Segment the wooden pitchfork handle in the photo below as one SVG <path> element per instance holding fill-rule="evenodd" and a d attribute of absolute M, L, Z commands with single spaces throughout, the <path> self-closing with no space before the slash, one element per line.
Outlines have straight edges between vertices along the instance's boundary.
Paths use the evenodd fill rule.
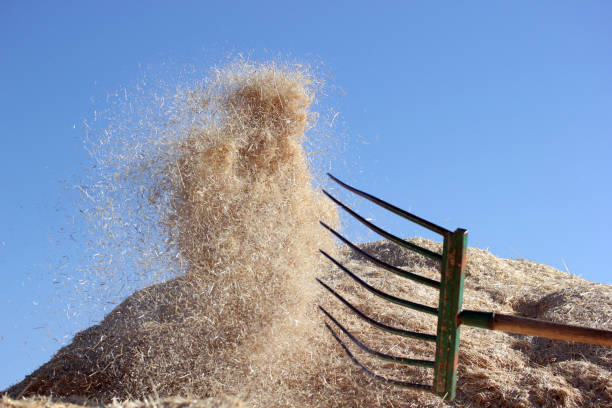
<path fill-rule="evenodd" d="M 458 314 L 458 326 L 462 324 L 475 327 L 483 328 L 517 334 L 521 334 L 554 339 L 571 341 L 612 347 L 612 331 L 550 322 L 526 317 L 509 315 L 491 312 L 485 312 L 468 310 L 464 310 Z"/>

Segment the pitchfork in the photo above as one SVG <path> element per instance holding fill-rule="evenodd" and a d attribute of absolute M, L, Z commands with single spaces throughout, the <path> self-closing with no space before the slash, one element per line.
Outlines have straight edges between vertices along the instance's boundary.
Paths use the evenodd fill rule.
<path fill-rule="evenodd" d="M 466 260 L 467 230 L 459 228 L 452 232 L 446 229 L 348 185 L 328 173 L 330 178 L 344 188 L 398 215 L 441 235 L 443 239 L 443 250 L 441 255 L 400 238 L 383 230 L 365 219 L 324 190 L 325 194 L 346 212 L 373 231 L 392 242 L 441 263 L 441 282 L 433 280 L 393 266 L 365 252 L 323 222 L 321 224 L 350 248 L 374 264 L 396 275 L 439 290 L 438 308 L 423 305 L 390 295 L 368 284 L 323 250 L 319 251 L 357 283 L 375 295 L 396 304 L 421 312 L 437 316 L 437 335 L 414 332 L 386 325 L 371 318 L 354 306 L 320 279 L 316 280 L 354 313 L 370 324 L 386 332 L 405 337 L 436 343 L 435 361 L 406 358 L 384 354 L 365 346 L 320 305 L 319 308 L 335 326 L 362 350 L 383 360 L 399 364 L 433 368 L 433 385 L 421 384 L 390 379 L 376 374 L 358 361 L 326 321 L 325 325 L 353 362 L 366 374 L 376 379 L 393 385 L 432 392 L 447 400 L 454 399 L 456 392 L 458 357 L 461 324 L 485 329 L 607 346 L 612 346 L 612 331 L 595 329 L 555 323 L 519 316 L 506 315 L 494 312 L 462 310 L 462 302 Z"/>

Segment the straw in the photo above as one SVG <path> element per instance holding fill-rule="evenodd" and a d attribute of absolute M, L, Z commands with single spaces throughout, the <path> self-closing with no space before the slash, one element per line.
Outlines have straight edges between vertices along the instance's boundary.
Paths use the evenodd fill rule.
<path fill-rule="evenodd" d="M 376 332 L 316 287 L 315 277 L 321 278 L 367 315 L 384 324 L 416 332 L 435 333 L 436 318 L 386 303 L 345 277 L 317 252 L 320 247 L 373 287 L 397 297 L 424 304 L 436 302 L 437 290 L 405 280 L 376 267 L 353 251 L 340 252 L 318 220 L 337 229 L 338 214 L 315 186 L 303 147 L 312 118 L 309 108 L 315 100 L 316 79 L 303 68 L 240 61 L 212 72 L 205 85 L 180 94 L 169 129 L 176 134 L 136 160 L 128 155 L 114 158 L 122 170 L 118 180 L 138 190 L 141 179 L 150 180 L 139 203 L 143 211 L 153 208 L 160 236 L 167 244 L 164 254 L 174 254 L 179 276 L 133 293 L 96 325 L 79 333 L 47 363 L 10 389 L 1 404 L 8 407 L 54 406 L 45 396 L 91 405 L 106 404 L 129 407 L 174 406 L 167 398 L 184 397 L 190 406 L 204 398 L 229 396 L 237 406 L 268 407 L 478 407 L 598 407 L 612 402 L 612 355 L 601 347 L 535 339 L 463 328 L 459 370 L 458 397 L 449 404 L 426 392 L 398 389 L 366 376 L 348 360 L 338 343 L 327 334 L 316 304 L 335 311 L 336 320 L 377 352 L 414 359 L 432 359 L 434 344 Z M 612 329 L 612 287 L 593 283 L 547 266 L 524 260 L 500 259 L 483 250 L 469 248 L 464 307 L 479 310 L 490 310 Z M 439 264 L 386 241 L 359 245 L 363 250 L 394 266 L 432 280 L 439 280 Z M 376 375 L 424 384 L 431 383 L 431 370 L 416 367 L 400 367 L 373 359 L 348 340 L 351 353 Z M 441 244 L 417 238 L 410 242 L 439 254 Z M 121 157 L 131 163 L 126 173 Z"/>

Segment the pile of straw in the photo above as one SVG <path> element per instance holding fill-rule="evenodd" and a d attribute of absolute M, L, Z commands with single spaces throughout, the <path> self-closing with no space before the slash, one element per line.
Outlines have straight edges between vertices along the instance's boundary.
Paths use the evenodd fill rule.
<path fill-rule="evenodd" d="M 226 397 L 214 397 L 203 399 L 167 398 L 163 399 L 155 398 L 150 398 L 143 401 L 124 401 L 120 402 L 116 400 L 106 405 L 109 408 L 208 408 L 242 408 L 247 407 L 242 402 L 234 398 L 225 396 Z M 80 408 L 83 406 L 72 403 L 58 400 L 48 397 L 38 397 L 16 400 L 5 396 L 0 399 L 0 406 L 7 408 Z"/>
<path fill-rule="evenodd" d="M 446 403 L 428 394 L 410 391 L 400 392 L 386 400 L 381 406 L 459 406 L 528 407 L 536 406 L 555 407 L 600 407 L 612 404 L 612 350 L 606 347 L 543 339 L 464 327 L 461 336 L 457 398 L 451 403 Z M 469 248 L 464 303 L 465 308 L 476 310 L 488 310 L 592 327 L 612 329 L 612 287 L 587 281 L 548 266 L 525 260 L 500 259 L 483 250 Z M 412 311 L 406 311 L 375 298 L 342 277 L 334 286 L 351 295 L 349 299 L 389 324 L 435 334 L 435 319 Z M 436 306 L 436 292 L 428 288 L 408 283 L 372 268 L 355 256 L 347 264 L 370 283 L 400 297 Z M 380 334 L 352 317 L 341 318 L 372 346 L 390 354 L 429 358 L 433 355 L 433 347 L 414 340 L 395 339 L 390 335 Z M 439 278 L 439 268 L 431 261 L 385 241 L 362 245 L 366 251 L 378 255 L 394 264 L 432 278 Z M 370 367 L 378 367 L 391 378 L 410 379 L 414 382 L 431 382 L 431 373 L 393 368 L 357 353 Z M 441 245 L 424 239 L 415 239 L 411 242 L 441 253 Z M 362 394 L 360 406 L 376 403 Z M 380 392 L 379 398 L 387 397 L 387 392 Z M 358 368 L 353 375 L 360 376 Z M 389 387 L 379 386 L 381 390 Z"/>
<path fill-rule="evenodd" d="M 165 210 L 159 222 L 184 274 L 133 293 L 98 324 L 79 333 L 46 364 L 6 391 L 11 398 L 47 396 L 87 404 L 112 404 L 114 400 L 147 400 L 163 406 L 166 398 L 179 395 L 195 403 L 197 399 L 230 395 L 216 406 L 372 407 L 514 406 L 603 406 L 612 402 L 612 354 L 602 347 L 543 340 L 466 328 L 462 332 L 457 400 L 449 404 L 428 393 L 393 388 L 366 377 L 351 363 L 325 329 L 315 306 L 321 303 L 370 346 L 383 352 L 420 358 L 433 358 L 433 345 L 395 337 L 371 329 L 314 285 L 314 276 L 321 277 L 369 315 L 389 324 L 435 334 L 435 319 L 379 301 L 349 281 L 317 254 L 319 247 L 339 255 L 349 267 L 373 285 L 394 295 L 436 306 L 437 292 L 382 273 L 351 253 L 341 252 L 317 222 L 319 218 L 334 226 L 339 218 L 334 208 L 315 190 L 303 147 L 313 99 L 313 78 L 302 69 L 289 70 L 244 62 L 216 72 L 205 88 L 191 90 L 177 118 L 199 118 L 180 125 L 185 135 L 174 140 L 164 155 L 149 158 L 162 163 L 147 198 L 153 206 L 163 202 Z M 612 329 L 612 289 L 530 261 L 498 259 L 486 251 L 469 248 L 465 298 L 465 308 L 497 311 Z M 363 244 L 365 251 L 433 279 L 440 275 L 436 264 L 386 242 Z M 417 368 L 399 368 L 373 360 L 354 349 L 358 358 L 384 376 L 431 383 L 431 371 Z M 440 252 L 440 244 L 417 238 L 418 244 Z M 1 404 L 13 407 L 26 402 L 5 398 Z M 33 399 L 30 406 L 50 404 L 49 400 Z M 133 401 L 122 406 L 148 406 Z"/>

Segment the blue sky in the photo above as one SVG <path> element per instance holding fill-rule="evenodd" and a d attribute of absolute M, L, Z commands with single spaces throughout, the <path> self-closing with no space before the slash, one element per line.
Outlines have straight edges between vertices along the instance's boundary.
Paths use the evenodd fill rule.
<path fill-rule="evenodd" d="M 450 229 L 464 227 L 470 230 L 470 243 L 504 257 L 525 258 L 545 263 L 598 282 L 611 283 L 608 257 L 611 230 L 612 118 L 612 5 L 608 2 L 525 1 L 503 2 L 450 2 L 436 6 L 431 2 L 382 2 L 374 7 L 371 2 L 235 2 L 224 6 L 211 2 L 49 2 L 3 1 L 0 5 L 0 174 L 0 269 L 3 284 L 0 290 L 0 389 L 15 382 L 47 360 L 74 332 L 61 322 L 67 305 L 52 300 L 57 289 L 51 280 L 68 256 L 79 257 L 79 249 L 61 234 L 73 209 L 66 188 L 91 161 L 82 146 L 82 120 L 104 102 L 104 95 L 142 79 L 143 75 L 170 75 L 174 69 L 191 63 L 201 72 L 228 53 L 242 52 L 261 59 L 280 54 L 318 66 L 336 88 L 330 100 L 339 110 L 339 134 L 347 144 L 332 167 L 338 177 Z M 421 230 L 355 201 L 356 206 L 383 226 L 403 236 L 428 235 Z M 376 238 L 356 228 L 349 233 L 356 238 Z"/>

